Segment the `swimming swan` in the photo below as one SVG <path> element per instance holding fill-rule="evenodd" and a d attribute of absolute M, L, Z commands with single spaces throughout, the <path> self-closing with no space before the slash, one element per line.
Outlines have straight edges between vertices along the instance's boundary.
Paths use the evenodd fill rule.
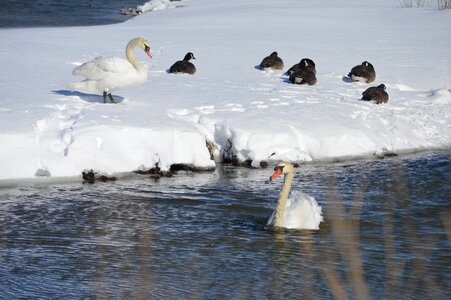
<path fill-rule="evenodd" d="M 284 174 L 284 183 L 275 209 L 268 221 L 267 225 L 281 228 L 298 229 L 311 229 L 318 230 L 320 222 L 323 221 L 322 213 L 322 209 L 318 204 L 314 198 L 304 193 L 294 191 L 288 199 L 294 175 L 293 164 L 282 162 L 274 168 L 275 172 L 270 178 L 270 180 L 276 179 L 279 175 Z"/>
<path fill-rule="evenodd" d="M 134 38 L 126 45 L 126 54 L 127 60 L 117 57 L 98 57 L 77 67 L 73 70 L 72 74 L 76 76 L 83 76 L 87 78 L 80 82 L 67 83 L 67 88 L 84 93 L 103 93 L 104 102 L 105 104 L 107 95 L 111 102 L 115 102 L 110 92 L 138 85 L 144 83 L 147 79 L 147 71 L 146 67 L 136 60 L 132 51 L 134 47 L 139 47 L 143 49 L 147 55 L 151 58 L 152 56 L 150 51 L 149 42 L 143 38 Z"/>

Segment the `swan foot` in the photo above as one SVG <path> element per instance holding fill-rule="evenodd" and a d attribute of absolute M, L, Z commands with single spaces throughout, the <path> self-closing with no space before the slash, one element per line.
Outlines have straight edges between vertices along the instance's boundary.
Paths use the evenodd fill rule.
<path fill-rule="evenodd" d="M 112 93 L 103 92 L 103 95 L 104 103 L 106 103 L 106 99 L 108 95 L 109 98 L 111 103 L 116 103 L 111 94 Z"/>

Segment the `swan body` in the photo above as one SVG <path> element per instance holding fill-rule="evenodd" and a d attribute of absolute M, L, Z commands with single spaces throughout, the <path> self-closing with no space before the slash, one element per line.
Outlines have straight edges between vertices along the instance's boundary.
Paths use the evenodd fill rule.
<path fill-rule="evenodd" d="M 136 60 L 132 52 L 133 48 L 138 47 L 143 49 L 150 58 L 151 56 L 149 44 L 144 38 L 134 38 L 127 44 L 126 51 L 127 60 L 117 57 L 98 57 L 75 68 L 72 73 L 73 75 L 86 77 L 84 81 L 68 83 L 67 88 L 84 93 L 103 93 L 105 103 L 107 95 L 110 99 L 114 103 L 111 93 L 115 91 L 135 86 L 144 83 L 147 79 L 147 71 L 146 67 Z"/>
<path fill-rule="evenodd" d="M 280 174 L 284 174 L 284 183 L 275 210 L 269 219 L 267 225 L 281 228 L 298 229 L 310 229 L 317 230 L 319 229 L 319 225 L 323 220 L 322 209 L 313 197 L 301 192 L 293 192 L 289 198 L 292 181 L 294 176 L 293 165 L 282 161 L 275 169 L 275 173 L 271 176 L 271 180 L 277 178 Z"/>

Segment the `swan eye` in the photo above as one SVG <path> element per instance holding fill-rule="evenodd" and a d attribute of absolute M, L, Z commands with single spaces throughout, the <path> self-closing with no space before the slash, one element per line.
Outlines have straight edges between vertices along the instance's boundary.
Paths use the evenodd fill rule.
<path fill-rule="evenodd" d="M 277 170 L 283 171 L 284 166 L 276 166 L 274 169 L 274 171 L 279 171 Z"/>

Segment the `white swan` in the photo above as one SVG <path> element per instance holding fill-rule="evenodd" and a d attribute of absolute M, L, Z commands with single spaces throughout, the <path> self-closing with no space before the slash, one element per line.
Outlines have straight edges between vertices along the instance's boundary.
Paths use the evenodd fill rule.
<path fill-rule="evenodd" d="M 272 180 L 278 177 L 279 175 L 284 174 L 284 183 L 275 209 L 268 221 L 267 225 L 292 229 L 311 229 L 318 230 L 321 221 L 323 221 L 322 210 L 314 198 L 306 194 L 299 192 L 293 192 L 288 199 L 294 175 L 294 169 L 292 164 L 284 162 L 281 162 L 274 170 L 274 174 L 269 178 Z"/>
<path fill-rule="evenodd" d="M 149 57 L 152 57 L 150 51 L 149 42 L 142 38 L 134 38 L 126 45 L 126 54 L 127 60 L 117 57 L 98 57 L 75 68 L 72 73 L 73 75 L 86 77 L 86 79 L 80 82 L 67 83 L 67 87 L 72 90 L 84 93 L 103 93 L 104 103 L 106 102 L 107 95 L 111 102 L 115 103 L 113 98 L 111 92 L 141 84 L 147 80 L 147 71 L 146 67 L 137 61 L 134 56 L 132 51 L 135 46 L 142 48 Z"/>

